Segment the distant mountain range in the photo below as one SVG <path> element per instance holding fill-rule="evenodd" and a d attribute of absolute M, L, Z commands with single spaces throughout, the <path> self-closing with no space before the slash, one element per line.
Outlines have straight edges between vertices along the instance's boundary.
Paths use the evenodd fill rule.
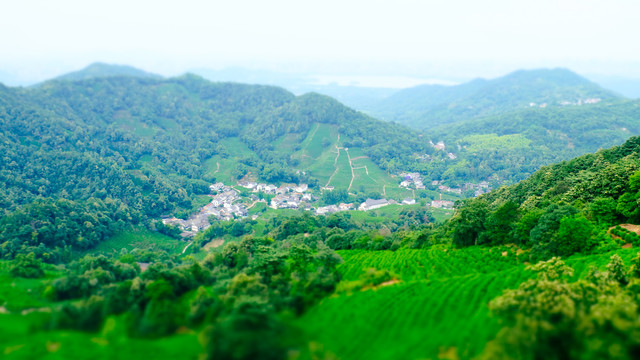
<path fill-rule="evenodd" d="M 381 121 L 353 110 L 328 97 L 313 93 L 297 96 L 279 87 L 211 82 L 194 75 L 166 79 L 131 67 L 95 64 L 87 68 L 26 89 L 0 86 L 0 146 L 6 166 L 0 173 L 0 205 L 8 209 L 40 197 L 66 197 L 77 200 L 98 197 L 117 198 L 154 216 L 197 207 L 197 195 L 208 192 L 206 184 L 217 180 L 232 183 L 245 176 L 271 183 L 305 182 L 318 187 L 330 187 L 360 194 L 375 193 L 397 198 L 408 195 L 399 187 L 396 175 L 403 171 L 421 172 L 426 183 L 437 179 L 451 185 L 491 179 L 497 185 L 518 181 L 545 165 L 621 143 L 627 138 L 640 133 L 639 103 L 622 98 L 566 70 L 520 71 L 496 80 L 477 80 L 459 86 L 427 86 L 399 92 L 396 99 L 419 100 L 424 92 L 432 94 L 424 103 L 444 116 L 433 123 L 442 125 L 422 132 L 397 124 Z"/>
<path fill-rule="evenodd" d="M 103 77 L 126 76 L 135 77 L 160 79 L 162 76 L 144 71 L 127 65 L 116 65 L 97 62 L 77 71 L 68 73 L 55 78 L 54 80 L 82 80 Z"/>
<path fill-rule="evenodd" d="M 393 121 L 420 129 L 427 129 L 437 126 L 531 107 L 564 106 L 622 98 L 620 95 L 605 89 L 566 69 L 520 70 L 499 78 L 490 80 L 479 79 L 456 86 L 424 85 L 402 90 L 377 103 L 369 109 L 368 114 L 384 120 Z"/>

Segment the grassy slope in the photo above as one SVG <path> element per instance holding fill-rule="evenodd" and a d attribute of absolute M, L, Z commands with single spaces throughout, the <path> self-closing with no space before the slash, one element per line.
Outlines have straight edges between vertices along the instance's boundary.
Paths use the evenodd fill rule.
<path fill-rule="evenodd" d="M 233 175 L 233 171 L 237 168 L 239 159 L 246 157 L 255 157 L 256 154 L 237 138 L 228 138 L 221 141 L 221 143 L 228 151 L 229 156 L 227 157 L 216 155 L 209 159 L 205 163 L 207 176 L 211 175 L 215 176 L 217 181 L 221 181 L 227 184 L 235 184 L 237 180 Z M 255 172 L 254 168 L 251 172 Z M 218 164 L 220 164 L 218 169 Z"/>
<path fill-rule="evenodd" d="M 195 334 L 183 334 L 159 339 L 135 339 L 127 338 L 124 329 L 110 329 L 106 327 L 99 333 L 84 333 L 73 331 L 32 332 L 30 328 L 32 323 L 37 323 L 41 314 L 34 314 L 26 317 L 19 315 L 0 315 L 0 346 L 3 359 L 89 359 L 93 360 L 102 359 L 140 359 L 152 355 L 154 359 L 195 359 L 203 350 Z M 114 320 L 108 321 L 113 324 Z"/>
<path fill-rule="evenodd" d="M 399 275 L 402 280 L 399 284 L 348 294 L 340 294 L 326 299 L 307 313 L 301 320 L 310 339 L 323 345 L 325 349 L 344 359 L 387 359 L 391 358 L 414 359 L 435 359 L 444 352 L 455 351 L 461 358 L 470 358 L 482 351 L 486 343 L 495 337 L 500 325 L 490 316 L 487 305 L 490 300 L 501 294 L 504 289 L 514 288 L 533 275 L 523 265 L 507 257 L 496 255 L 504 249 L 481 249 L 447 250 L 438 247 L 427 250 L 408 250 L 371 252 L 363 251 L 343 251 L 339 254 L 346 260 L 340 269 L 346 282 L 354 280 L 367 268 L 389 269 Z M 574 256 L 566 262 L 575 269 L 575 277 L 584 277 L 590 265 L 605 267 L 612 253 L 589 256 Z M 627 264 L 638 249 L 623 249 L 618 251 Z"/>
<path fill-rule="evenodd" d="M 119 252 L 124 248 L 130 251 L 137 249 L 162 250 L 172 254 L 180 254 L 186 245 L 184 241 L 175 239 L 159 233 L 151 231 L 141 227 L 142 228 L 136 228 L 117 234 L 106 241 L 102 242 L 96 247 L 88 252 L 93 253 L 102 253 Z"/>

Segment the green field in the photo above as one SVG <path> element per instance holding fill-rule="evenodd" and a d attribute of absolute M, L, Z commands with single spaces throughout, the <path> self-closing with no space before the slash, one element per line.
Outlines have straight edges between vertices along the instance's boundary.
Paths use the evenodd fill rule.
<path fill-rule="evenodd" d="M 351 168 L 348 160 L 347 155 L 344 149 L 340 149 L 338 158 L 337 156 L 337 161 L 335 161 L 334 172 L 330 173 L 332 174 L 331 180 L 326 185 L 330 186 L 334 186 L 336 188 L 346 189 L 348 188 L 352 178 Z M 314 174 L 314 172 L 311 173 Z"/>
<path fill-rule="evenodd" d="M 107 325 L 100 333 L 90 333 L 71 331 L 34 332 L 31 328 L 33 324 L 39 323 L 43 317 L 43 313 L 33 313 L 26 316 L 7 314 L 0 314 L 0 347 L 4 348 L 0 354 L 0 358 L 5 359 L 121 359 L 140 359 L 152 355 L 154 359 L 196 359 L 203 350 L 195 333 L 176 335 L 160 339 L 139 339 L 127 337 L 125 329 L 117 325 L 123 321 L 112 319 L 107 321 Z"/>
<path fill-rule="evenodd" d="M 369 193 L 378 193 L 387 198 L 399 200 L 415 197 L 414 191 L 398 187 L 399 179 L 388 174 L 367 157 L 361 148 L 352 148 L 344 149 L 339 138 L 338 128 L 333 125 L 315 123 L 300 143 L 301 134 L 288 134 L 274 142 L 274 148 L 283 156 L 290 156 L 299 161 L 298 170 L 308 172 L 312 176 L 318 179 L 321 186 L 332 186 L 338 189 L 348 189 L 352 192 Z M 220 142 L 228 151 L 228 155 L 217 155 L 205 161 L 205 175 L 215 177 L 216 181 L 221 181 L 227 184 L 234 184 L 244 173 L 238 170 L 238 164 L 241 159 L 258 156 L 237 138 L 228 138 Z M 258 169 L 243 165 L 255 177 L 259 178 Z M 351 164 L 348 157 L 352 159 Z"/>
<path fill-rule="evenodd" d="M 47 281 L 52 278 L 59 276 L 61 272 L 51 266 L 45 271 L 45 279 L 33 279 L 17 278 L 10 275 L 10 269 L 9 262 L 0 260 L 0 306 L 9 311 L 15 311 L 27 308 L 34 308 L 48 305 L 48 301 L 42 294 L 44 288 Z"/>
<path fill-rule="evenodd" d="M 344 282 L 356 281 L 367 268 L 387 269 L 396 274 L 400 281 L 392 285 L 350 293 L 341 293 L 325 299 L 301 318 L 300 323 L 306 330 L 309 341 L 316 342 L 327 352 L 343 359 L 427 359 L 450 358 L 454 353 L 461 358 L 470 358 L 478 355 L 484 348 L 487 342 L 493 339 L 500 327 L 496 320 L 489 314 L 488 303 L 505 289 L 515 288 L 523 281 L 533 277 L 533 273 L 525 270 L 525 265 L 516 260 L 512 251 L 506 256 L 502 256 L 502 252 L 509 248 L 470 248 L 462 250 L 454 250 L 441 246 L 426 250 L 370 251 L 339 251 L 345 262 L 340 267 Z M 568 259 L 567 264 L 575 268 L 575 277 L 584 277 L 592 264 L 603 270 L 613 253 L 592 256 L 575 256 Z M 616 252 L 628 263 L 638 250 L 623 249 Z"/>
<path fill-rule="evenodd" d="M 516 267 L 521 266 L 512 253 L 502 257 L 502 252 L 509 249 L 500 250 L 495 248 L 490 251 L 483 248 L 458 250 L 442 246 L 434 246 L 425 250 L 401 249 L 394 252 L 390 251 L 382 251 L 344 250 L 338 252 L 345 261 L 339 268 L 345 281 L 357 280 L 364 270 L 369 268 L 384 269 L 390 270 L 405 282 L 427 280 L 427 279 L 457 276 L 462 276 L 474 273 L 489 273 L 506 270 Z M 465 266 L 457 266 L 462 263 Z"/>
<path fill-rule="evenodd" d="M 124 249 L 131 251 L 136 249 L 157 250 L 165 251 L 171 254 L 180 254 L 186 245 L 186 242 L 172 238 L 162 234 L 140 227 L 117 234 L 109 239 L 98 244 L 90 253 L 117 253 Z"/>
<path fill-rule="evenodd" d="M 237 173 L 238 164 L 240 159 L 248 157 L 256 157 L 257 155 L 250 149 L 238 138 L 227 138 L 219 142 L 228 150 L 227 156 L 216 155 L 206 161 L 205 164 L 206 169 L 205 176 L 214 176 L 217 180 L 225 183 L 226 184 L 235 184 L 238 180 L 237 176 L 242 174 Z M 250 172 L 255 172 L 256 170 L 248 166 Z"/>

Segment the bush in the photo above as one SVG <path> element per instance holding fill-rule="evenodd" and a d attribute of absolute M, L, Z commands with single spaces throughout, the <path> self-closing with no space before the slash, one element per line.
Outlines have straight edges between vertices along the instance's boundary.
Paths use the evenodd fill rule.
<path fill-rule="evenodd" d="M 44 276 L 44 271 L 42 268 L 42 262 L 35 258 L 35 254 L 32 252 L 26 255 L 22 254 L 17 255 L 14 261 L 14 265 L 10 271 L 11 275 L 15 277 L 32 278 L 40 278 Z"/>

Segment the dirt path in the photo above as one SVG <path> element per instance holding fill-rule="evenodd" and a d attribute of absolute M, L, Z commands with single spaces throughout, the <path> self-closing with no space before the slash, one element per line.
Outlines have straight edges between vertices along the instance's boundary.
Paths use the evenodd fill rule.
<path fill-rule="evenodd" d="M 215 174 L 219 172 L 220 167 L 220 163 L 218 162 L 216 162 L 216 165 L 217 167 L 213 174 Z"/>
<path fill-rule="evenodd" d="M 351 159 L 349 154 L 348 149 L 344 148 L 345 152 L 346 152 L 350 167 L 352 175 L 352 180 L 351 178 L 350 184 L 347 190 L 348 191 L 350 191 L 351 188 L 354 180 L 355 178 L 354 167 L 353 169 L 352 159 Z"/>
<path fill-rule="evenodd" d="M 265 203 L 267 202 L 263 199 L 259 199 L 261 200 L 256 200 L 246 208 L 249 209 L 256 205 L 256 204 L 261 202 Z"/>
<path fill-rule="evenodd" d="M 387 197 L 386 196 L 386 185 L 383 185 L 383 196 Z"/>
<path fill-rule="evenodd" d="M 337 162 L 340 155 L 340 151 L 341 147 L 339 147 L 336 145 L 335 145 L 337 153 L 336 158 L 334 160 L 334 166 L 337 167 Z"/>
<path fill-rule="evenodd" d="M 640 235 L 640 225 L 628 224 L 620 224 L 621 227 Z"/>
<path fill-rule="evenodd" d="M 332 179 L 337 172 L 339 171 L 339 167 L 336 167 L 335 171 L 333 173 L 330 177 L 326 185 L 325 186 L 325 187 L 329 186 L 330 182 L 331 184 Z"/>
<path fill-rule="evenodd" d="M 185 247 L 182 252 L 183 255 L 189 247 L 193 244 L 193 242 L 189 242 Z"/>
<path fill-rule="evenodd" d="M 335 146 L 337 153 L 337 154 L 334 160 L 334 165 L 335 169 L 325 186 L 325 187 L 329 186 L 335 174 L 339 171 L 339 167 L 337 166 L 337 162 L 339 158 L 340 154 L 340 149 L 343 149 L 340 147 L 338 147 L 337 143 Z M 339 135 L 338 133 L 338 137 L 339 139 Z"/>

